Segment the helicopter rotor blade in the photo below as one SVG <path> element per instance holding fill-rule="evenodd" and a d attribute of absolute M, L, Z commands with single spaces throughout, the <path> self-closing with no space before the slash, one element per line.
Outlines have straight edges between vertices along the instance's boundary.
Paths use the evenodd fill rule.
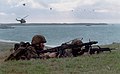
<path fill-rule="evenodd" d="M 17 19 L 21 19 L 21 17 L 17 17 Z"/>
<path fill-rule="evenodd" d="M 25 15 L 27 16 L 23 17 L 23 19 L 29 16 L 30 15 Z"/>

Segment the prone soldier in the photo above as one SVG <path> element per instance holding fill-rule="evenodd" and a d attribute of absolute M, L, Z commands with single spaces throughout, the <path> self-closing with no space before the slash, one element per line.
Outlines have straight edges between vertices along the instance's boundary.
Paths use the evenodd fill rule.
<path fill-rule="evenodd" d="M 72 47 L 72 54 L 75 58 L 76 57 L 81 54 L 78 53 L 81 51 L 82 46 L 81 45 L 83 44 L 82 40 L 74 39 L 71 44 L 75 45 L 79 45 L 79 47 Z"/>
<path fill-rule="evenodd" d="M 46 43 L 46 40 L 44 36 L 42 35 L 36 35 L 34 36 L 33 37 L 31 42 L 31 46 L 27 41 L 26 43 L 22 42 L 19 43 L 21 44 L 17 44 L 13 45 L 15 46 L 14 50 L 16 50 L 6 59 L 5 60 L 5 61 L 12 60 L 16 60 L 25 59 L 30 60 L 32 58 L 36 58 L 34 59 L 39 58 L 40 58 L 39 54 L 41 54 L 38 52 L 44 49 L 44 43 Z"/>

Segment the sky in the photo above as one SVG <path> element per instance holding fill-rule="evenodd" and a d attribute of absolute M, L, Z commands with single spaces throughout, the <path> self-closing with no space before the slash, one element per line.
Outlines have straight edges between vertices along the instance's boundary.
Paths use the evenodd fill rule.
<path fill-rule="evenodd" d="M 28 23 L 92 23 L 96 22 L 99 23 L 120 23 L 120 4 L 120 0 L 0 0 L 0 23 L 17 23 L 19 22 L 15 20 L 17 19 L 15 18 L 20 19 L 28 15 L 29 16 L 25 18 Z"/>

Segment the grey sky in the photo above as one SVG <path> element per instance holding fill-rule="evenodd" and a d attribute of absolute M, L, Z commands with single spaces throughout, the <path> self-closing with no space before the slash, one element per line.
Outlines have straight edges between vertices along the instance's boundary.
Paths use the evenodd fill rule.
<path fill-rule="evenodd" d="M 41 23 L 48 22 L 106 22 L 119 23 L 120 17 L 120 11 L 119 13 L 120 7 L 120 1 L 118 0 L 0 0 L 0 23 L 14 23 L 18 22 L 14 19 L 21 17 L 25 17 L 23 16 L 29 15 L 26 19 L 28 23 L 33 22 L 43 22 Z M 23 6 L 24 2 L 27 5 Z M 51 10 L 49 9 L 52 8 Z"/>

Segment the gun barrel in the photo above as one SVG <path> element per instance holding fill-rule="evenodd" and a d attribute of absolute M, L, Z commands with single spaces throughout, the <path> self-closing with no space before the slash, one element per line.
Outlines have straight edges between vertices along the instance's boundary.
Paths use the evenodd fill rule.
<path fill-rule="evenodd" d="M 99 42 L 97 41 L 89 41 L 91 42 L 83 43 L 82 46 L 88 45 L 97 44 Z"/>

